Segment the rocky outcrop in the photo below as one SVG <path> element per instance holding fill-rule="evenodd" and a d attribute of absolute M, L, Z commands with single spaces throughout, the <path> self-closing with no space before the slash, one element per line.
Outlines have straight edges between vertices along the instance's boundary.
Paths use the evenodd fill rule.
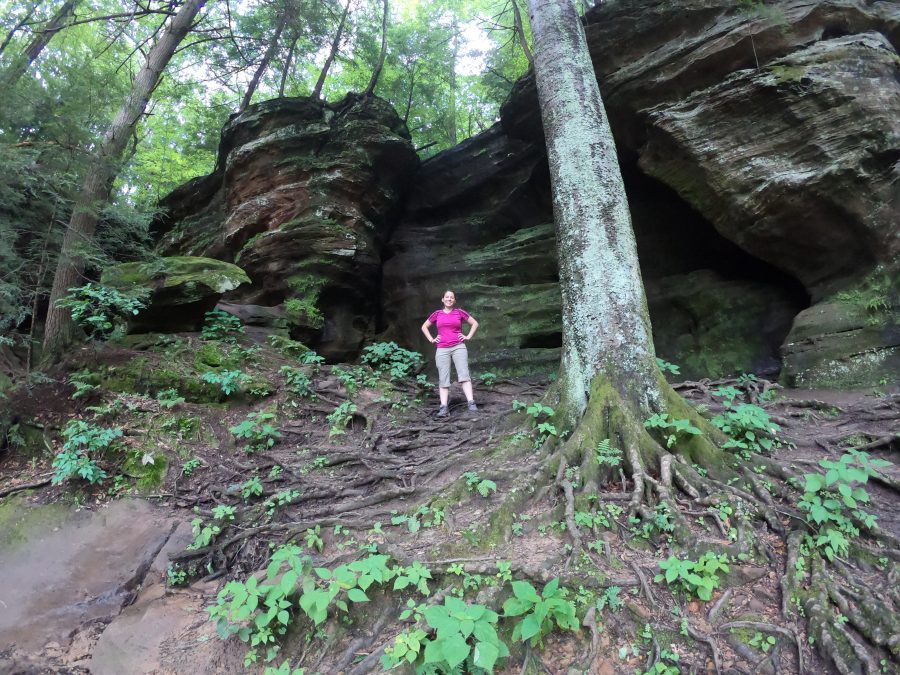
<path fill-rule="evenodd" d="M 649 139 L 641 151 L 640 167 L 669 185 L 713 223 L 718 231 L 748 252 L 798 278 L 816 300 L 834 289 L 844 288 L 900 254 L 900 190 L 900 56 L 880 33 L 868 33 L 819 42 L 757 70 L 739 72 L 714 87 L 696 92 L 677 104 L 660 106 L 649 113 Z"/>
<path fill-rule="evenodd" d="M 782 350 L 785 381 L 792 386 L 812 388 L 843 388 L 900 383 L 900 273 L 897 269 L 879 268 L 859 284 L 820 301 L 797 315 Z"/>
<path fill-rule="evenodd" d="M 389 233 L 390 223 L 418 161 L 402 121 L 387 103 L 375 97 L 363 98 L 352 95 L 333 105 L 306 98 L 278 99 L 257 104 L 228 122 L 223 131 L 217 170 L 210 176 L 190 182 L 163 200 L 168 215 L 155 226 L 163 251 L 189 252 L 237 262 L 248 274 L 252 284 L 228 295 L 228 301 L 267 306 L 281 305 L 294 336 L 316 345 L 323 354 L 335 358 L 353 357 L 376 325 L 381 269 L 381 248 Z"/>
<path fill-rule="evenodd" d="M 754 369 L 772 373 L 782 352 L 787 362 L 799 364 L 796 345 L 803 344 L 803 364 L 786 368 L 789 382 L 813 382 L 796 374 L 837 358 L 855 368 L 850 352 L 840 355 L 795 322 L 793 338 L 783 345 L 793 317 L 809 305 L 855 289 L 877 265 L 891 265 L 898 254 L 900 99 L 900 4 L 879 0 L 783 0 L 750 8 L 729 0 L 615 0 L 588 11 L 586 33 L 623 168 L 659 355 L 682 364 L 688 377 Z M 554 368 L 560 343 L 559 305 L 548 178 L 534 82 L 522 77 L 501 114 L 501 124 L 425 162 L 412 181 L 409 197 L 386 249 L 380 247 L 397 201 L 385 186 L 370 200 L 336 158 L 355 155 L 349 139 L 338 153 L 309 152 L 304 139 L 341 136 L 320 103 L 263 104 L 226 126 L 218 174 L 183 186 L 166 204 L 177 226 L 164 239 L 172 249 L 241 260 L 254 285 L 229 300 L 283 308 L 296 337 L 312 337 L 326 356 L 349 356 L 372 329 L 411 348 L 426 349 L 418 329 L 448 286 L 483 324 L 472 353 L 479 367 L 512 373 Z M 385 162 L 369 178 L 382 187 L 409 177 L 409 161 Z M 363 134 L 355 142 L 365 147 L 398 147 Z M 361 211 L 374 228 L 356 227 Z M 872 383 L 862 372 L 846 381 Z"/>
<path fill-rule="evenodd" d="M 240 267 L 216 259 L 188 256 L 173 256 L 156 259 L 150 262 L 135 262 L 119 264 L 104 271 L 101 280 L 103 284 L 129 294 L 140 295 L 144 300 L 146 307 L 129 321 L 129 332 L 194 330 L 202 324 L 205 313 L 213 309 L 223 294 L 233 291 L 243 284 L 249 284 L 250 280 Z"/>

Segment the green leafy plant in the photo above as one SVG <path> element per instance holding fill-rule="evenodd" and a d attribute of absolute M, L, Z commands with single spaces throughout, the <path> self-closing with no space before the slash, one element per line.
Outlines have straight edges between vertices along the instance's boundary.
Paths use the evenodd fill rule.
<path fill-rule="evenodd" d="M 304 536 L 307 549 L 311 550 L 315 550 L 321 553 L 324 548 L 324 541 L 321 536 L 321 526 L 317 524 L 312 528 L 307 528 Z"/>
<path fill-rule="evenodd" d="M 723 448 L 732 448 L 759 453 L 770 452 L 783 446 L 777 435 L 780 430 L 780 426 L 771 421 L 768 414 L 761 407 L 750 404 L 741 404 L 735 407 L 726 410 L 712 419 L 712 423 L 728 435 L 729 439 L 723 444 Z"/>
<path fill-rule="evenodd" d="M 238 336 L 244 332 L 243 324 L 238 317 L 222 310 L 215 309 L 205 314 L 204 323 L 201 333 L 201 338 L 205 340 L 217 340 L 223 342 L 233 343 L 237 341 Z"/>
<path fill-rule="evenodd" d="M 247 441 L 243 447 L 247 453 L 264 450 L 273 447 L 282 436 L 271 422 L 275 419 L 274 413 L 264 412 L 250 412 L 245 420 L 230 428 L 230 432 L 235 438 Z"/>
<path fill-rule="evenodd" d="M 423 366 L 423 360 L 421 354 L 402 348 L 394 342 L 380 342 L 368 346 L 364 348 L 361 359 L 362 363 L 370 365 L 379 372 L 388 374 L 391 380 L 403 379 L 411 376 Z"/>
<path fill-rule="evenodd" d="M 756 631 L 747 644 L 760 650 L 766 653 L 773 647 L 774 647 L 777 641 L 775 637 L 771 636 L 765 636 L 760 632 Z"/>
<path fill-rule="evenodd" d="M 482 383 L 487 387 L 491 388 L 496 383 L 497 376 L 494 372 L 483 372 L 480 379 Z"/>
<path fill-rule="evenodd" d="M 62 451 L 56 455 L 52 465 L 56 471 L 51 480 L 52 484 L 57 485 L 73 477 L 79 477 L 93 484 L 101 482 L 107 475 L 97 464 L 93 456 L 100 455 L 116 447 L 116 442 L 123 434 L 122 429 L 102 427 L 80 420 L 70 420 L 62 430 L 64 441 Z"/>
<path fill-rule="evenodd" d="M 611 447 L 610 440 L 608 438 L 600 440 L 596 448 L 596 460 L 599 467 L 608 466 L 612 468 L 619 468 L 622 464 L 622 452 L 619 448 Z"/>
<path fill-rule="evenodd" d="M 203 374 L 201 379 L 208 383 L 218 386 L 225 395 L 229 396 L 233 393 L 241 390 L 252 378 L 244 372 L 237 370 L 222 370 L 220 371 L 210 371 Z"/>
<path fill-rule="evenodd" d="M 426 623 L 434 632 L 434 637 L 426 640 L 421 663 L 426 667 L 452 672 L 466 664 L 471 672 L 475 667 L 491 674 L 498 659 L 508 657 L 509 651 L 496 632 L 497 613 L 480 604 L 468 604 L 459 598 L 447 596 L 443 605 L 431 605 L 422 612 Z"/>
<path fill-rule="evenodd" d="M 730 568 L 725 555 L 717 555 L 711 552 L 707 552 L 702 555 L 698 561 L 683 560 L 671 555 L 667 560 L 659 563 L 663 573 L 655 576 L 654 581 L 659 582 L 665 580 L 668 585 L 676 585 L 688 593 L 706 601 L 710 600 L 713 592 L 719 585 L 719 572 L 729 572 Z"/>
<path fill-rule="evenodd" d="M 203 463 L 200 459 L 196 458 L 191 459 L 186 461 L 182 466 L 182 475 L 186 477 L 190 477 L 194 471 L 203 465 Z"/>
<path fill-rule="evenodd" d="M 695 435 L 700 435 L 701 431 L 690 423 L 688 419 L 670 418 L 668 414 L 665 413 L 661 414 L 655 414 L 645 421 L 644 426 L 649 429 L 657 428 L 664 430 L 667 448 L 670 448 L 674 446 L 680 434 Z"/>
<path fill-rule="evenodd" d="M 414 561 L 410 566 L 405 567 L 401 566 L 394 569 L 393 571 L 396 576 L 394 580 L 393 590 L 402 590 L 408 587 L 414 588 L 420 593 L 425 596 L 430 595 L 430 591 L 427 581 L 433 579 L 430 570 L 418 561 Z"/>
<path fill-rule="evenodd" d="M 57 302 L 58 307 L 69 309 L 73 321 L 83 329 L 91 340 L 105 340 L 123 332 L 128 318 L 137 314 L 145 307 L 144 296 L 127 295 L 113 288 L 94 283 L 89 283 L 81 287 L 68 289 L 68 295 Z"/>
<path fill-rule="evenodd" d="M 668 372 L 674 375 L 680 375 L 680 367 L 677 365 L 660 358 L 656 358 L 657 364 L 660 370 L 664 373 Z"/>
<path fill-rule="evenodd" d="M 176 389 L 171 388 L 158 391 L 155 399 L 159 402 L 160 406 L 166 409 L 171 409 L 180 404 L 185 402 L 185 399 L 179 395 Z"/>
<path fill-rule="evenodd" d="M 317 366 L 325 363 L 325 359 L 312 350 L 305 351 L 297 358 L 302 364 L 315 365 Z"/>
<path fill-rule="evenodd" d="M 427 528 L 440 526 L 443 523 L 445 514 L 442 508 L 425 505 L 421 506 L 411 515 L 401 513 L 396 510 L 391 511 L 392 516 L 391 521 L 392 525 L 399 525 L 406 524 L 409 532 L 414 533 L 418 532 L 423 526 Z"/>
<path fill-rule="evenodd" d="M 470 492 L 477 491 L 481 496 L 486 498 L 496 491 L 497 487 L 495 482 L 490 480 L 480 478 L 476 472 L 467 472 L 462 475 L 466 480 L 466 487 Z"/>
<path fill-rule="evenodd" d="M 608 607 L 613 611 L 619 611 L 624 605 L 624 601 L 620 598 L 621 587 L 615 586 L 611 586 L 606 588 L 602 594 L 597 598 L 596 605 L 597 609 L 601 611 L 607 607 Z"/>
<path fill-rule="evenodd" d="M 346 427 L 350 425 L 354 415 L 357 411 L 357 405 L 348 400 L 338 405 L 326 418 L 331 425 L 329 432 L 329 436 L 343 435 L 345 432 Z"/>
<path fill-rule="evenodd" d="M 167 569 L 167 585 L 174 587 L 186 585 L 188 577 L 187 572 L 175 563 L 170 563 Z"/>
<path fill-rule="evenodd" d="M 71 397 L 73 401 L 77 399 L 99 389 L 97 385 L 91 381 L 95 376 L 89 370 L 85 369 L 70 374 L 68 379 L 70 384 L 75 387 L 75 391 Z"/>
<path fill-rule="evenodd" d="M 812 545 L 823 552 L 830 561 L 836 555 L 847 555 L 849 548 L 848 536 L 854 537 L 859 535 L 858 523 L 867 528 L 875 527 L 876 517 L 863 509 L 861 505 L 870 502 L 869 495 L 862 486 L 880 469 L 891 465 L 885 460 L 871 459 L 867 453 L 850 449 L 836 461 L 822 460 L 818 463 L 826 470 L 825 474 L 809 473 L 803 476 L 803 495 L 798 506 L 808 513 L 816 529 L 815 535 L 809 538 Z"/>
<path fill-rule="evenodd" d="M 264 489 L 259 476 L 254 474 L 253 476 L 240 486 L 242 499 L 247 500 L 255 496 L 262 496 Z"/>
<path fill-rule="evenodd" d="M 284 377 L 290 391 L 296 395 L 305 398 L 315 399 L 315 395 L 312 388 L 312 382 L 309 376 L 301 369 L 288 366 L 284 366 L 280 368 L 279 373 Z"/>
<path fill-rule="evenodd" d="M 512 581 L 513 597 L 508 599 L 503 605 L 504 617 L 523 617 L 515 625 L 512 636 L 513 640 L 524 642 L 529 641 L 532 647 L 541 642 L 543 637 L 550 633 L 555 625 L 564 630 L 578 630 L 579 624 L 575 614 L 576 610 L 574 602 L 567 599 L 568 591 L 559 585 L 559 579 L 554 579 L 546 584 L 540 595 L 528 581 Z"/>
<path fill-rule="evenodd" d="M 200 518 L 194 518 L 191 523 L 194 540 L 187 548 L 191 550 L 202 548 L 209 546 L 214 539 L 222 532 L 227 523 L 233 521 L 236 511 L 235 507 L 224 505 L 217 505 L 213 510 L 213 522 L 207 524 Z"/>

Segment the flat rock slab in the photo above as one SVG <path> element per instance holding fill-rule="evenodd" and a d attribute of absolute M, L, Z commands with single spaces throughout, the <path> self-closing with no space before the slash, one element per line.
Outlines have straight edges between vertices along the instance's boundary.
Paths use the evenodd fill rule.
<path fill-rule="evenodd" d="M 40 506 L 29 504 L 24 497 L 0 505 L 0 569 L 3 573 L 3 582 L 0 586 L 0 645 L 12 646 L 20 653 L 33 653 L 52 643 L 65 649 L 80 626 L 95 621 L 106 621 L 117 615 L 132 596 L 174 528 L 174 522 L 148 503 L 140 500 L 118 500 L 96 511 L 82 510 L 59 504 Z"/>

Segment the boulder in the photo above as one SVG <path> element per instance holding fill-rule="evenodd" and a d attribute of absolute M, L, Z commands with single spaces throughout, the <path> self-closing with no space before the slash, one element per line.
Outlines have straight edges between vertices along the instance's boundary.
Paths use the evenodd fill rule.
<path fill-rule="evenodd" d="M 348 95 L 342 102 L 331 104 L 309 98 L 283 98 L 257 103 L 229 121 L 223 130 L 216 171 L 207 177 L 189 182 L 161 202 L 167 214 L 154 225 L 163 252 L 193 252 L 239 263 L 253 283 L 226 296 L 227 301 L 269 307 L 281 306 L 292 336 L 314 346 L 322 354 L 335 359 L 355 356 L 364 340 L 374 332 L 377 319 L 382 247 L 418 160 L 404 124 L 391 106 L 380 98 Z"/>
<path fill-rule="evenodd" d="M 900 167 L 900 57 L 887 40 L 876 32 L 821 41 L 757 70 L 742 71 L 711 88 L 696 92 L 677 104 L 658 106 L 649 112 L 649 140 L 641 150 L 640 167 L 671 186 L 725 236 L 746 251 L 800 280 L 815 300 L 859 280 L 876 266 L 900 255 L 900 193 L 897 189 Z"/>
<path fill-rule="evenodd" d="M 900 275 L 879 270 L 857 287 L 844 290 L 797 314 L 782 350 L 784 366 L 783 379 L 788 386 L 807 388 L 843 388 L 894 385 L 900 381 Z"/>
<path fill-rule="evenodd" d="M 129 324 L 129 332 L 161 332 L 197 329 L 202 323 L 206 312 L 212 310 L 223 295 L 251 281 L 240 267 L 220 260 L 189 256 L 174 256 L 161 258 L 146 263 L 136 262 L 119 264 L 104 271 L 101 280 L 103 284 L 127 293 L 147 295 L 147 306 Z"/>

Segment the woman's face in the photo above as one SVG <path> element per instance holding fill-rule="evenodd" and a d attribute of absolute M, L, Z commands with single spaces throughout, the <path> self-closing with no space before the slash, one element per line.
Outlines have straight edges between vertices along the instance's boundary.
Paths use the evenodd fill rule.
<path fill-rule="evenodd" d="M 447 291 L 444 295 L 442 299 L 443 305 L 447 308 L 451 308 L 455 303 L 455 294 L 451 291 Z"/>

